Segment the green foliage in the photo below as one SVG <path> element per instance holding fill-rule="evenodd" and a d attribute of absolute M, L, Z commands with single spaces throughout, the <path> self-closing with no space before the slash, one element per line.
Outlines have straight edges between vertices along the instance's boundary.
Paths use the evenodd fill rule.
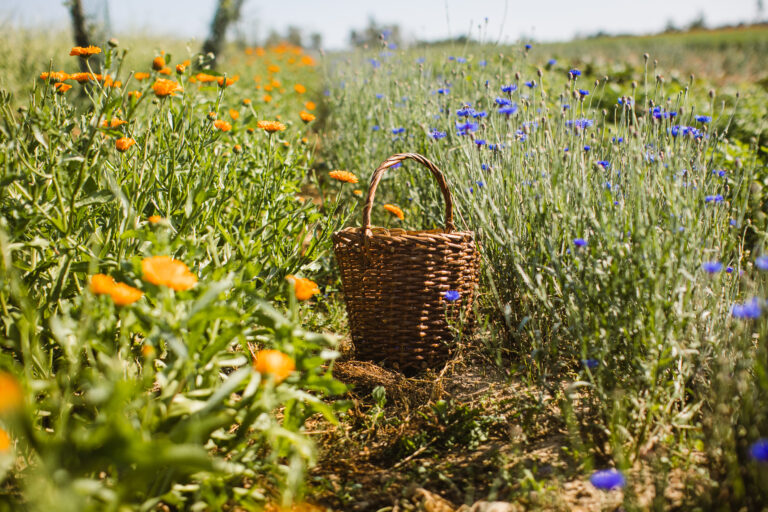
<path fill-rule="evenodd" d="M 305 469 L 315 461 L 315 445 L 301 433 L 308 417 L 317 414 L 334 423 L 337 404 L 327 398 L 345 390 L 331 375 L 335 338 L 302 329 L 300 308 L 284 278 L 288 274 L 301 274 L 327 249 L 328 236 L 335 226 L 312 203 L 297 200 L 313 158 L 300 129 L 289 122 L 287 131 L 267 135 L 256 123 L 282 112 L 296 117 L 301 104 L 276 111 L 265 103 L 245 102 L 239 86 L 195 85 L 188 75 L 177 76 L 185 90 L 176 97 L 154 98 L 152 81 L 136 82 L 121 69 L 124 53 L 107 49 L 104 71 L 125 81 L 125 89 L 94 82 L 82 86 L 84 96 L 71 101 L 46 82 L 36 88 L 27 106 L 14 113 L 9 93 L 0 95 L 0 330 L 0 367 L 18 376 L 26 392 L 24 413 L 2 424 L 11 434 L 18 461 L 1 474 L 21 493 L 2 497 L 9 504 L 34 510 L 150 510 L 160 503 L 179 508 L 214 507 L 235 503 L 254 507 L 274 499 L 280 489 L 288 502 L 301 492 Z M 192 288 L 155 285 L 143 267 L 143 258 L 167 254 L 189 266 L 199 282 Z M 250 352 L 266 348 L 280 350 L 294 362 L 295 369 L 286 380 L 253 370 Z M 89 283 L 90 275 L 103 273 L 144 292 L 139 301 L 121 306 Z M 212 117 L 231 117 L 232 131 L 217 130 Z M 137 143 L 123 152 L 115 146 L 117 137 L 131 137 Z M 305 68 L 296 64 L 289 79 L 311 79 Z M 243 69 L 250 74 L 267 65 L 262 60 Z M 129 88 L 140 91 L 140 98 L 127 94 Z M 268 300 L 285 306 L 280 313 Z"/>
<path fill-rule="evenodd" d="M 752 361 L 756 354 L 730 319 L 731 305 L 755 291 L 738 275 L 755 276 L 752 259 L 764 249 L 763 220 L 754 215 L 756 205 L 763 205 L 753 183 L 765 172 L 756 142 L 729 142 L 742 111 L 739 103 L 731 110 L 716 104 L 705 85 L 665 81 L 658 70 L 631 69 L 616 82 L 596 65 L 585 66 L 578 80 L 568 76 L 579 60 L 540 65 L 545 53 L 513 50 L 493 54 L 484 47 L 466 47 L 449 56 L 440 51 L 401 52 L 388 57 L 360 56 L 339 73 L 342 86 L 330 89 L 332 138 L 327 149 L 341 167 L 366 171 L 394 152 L 422 152 L 446 172 L 463 228 L 475 231 L 483 248 L 485 270 L 482 309 L 494 320 L 493 345 L 516 374 L 549 389 L 565 389 L 562 407 L 573 450 L 588 469 L 608 458 L 625 470 L 646 456 L 666 471 L 706 440 L 717 448 L 728 443 L 726 435 L 707 439 L 702 432 L 704 418 L 712 414 L 715 397 L 728 397 L 710 386 L 726 352 L 728 369 L 739 360 Z M 441 228 L 444 210 L 438 189 L 427 172 L 407 167 L 390 171 L 378 190 L 374 222 L 389 222 L 379 204 L 392 202 L 404 208 L 407 228 Z M 499 114 L 497 98 L 518 105 L 514 114 Z M 766 405 L 755 384 L 748 396 L 757 409 Z M 701 265 L 709 261 L 721 262 L 724 270 L 710 275 Z M 759 425 L 748 431 L 751 442 L 768 431 Z M 709 465 L 714 474 L 725 459 L 719 456 Z M 737 429 L 741 420 L 731 417 L 725 424 Z M 461 126 L 468 122 L 477 124 L 461 135 Z M 709 122 L 696 121 L 701 114 L 712 118 Z M 433 137 L 434 130 L 447 133 L 445 137 Z"/>

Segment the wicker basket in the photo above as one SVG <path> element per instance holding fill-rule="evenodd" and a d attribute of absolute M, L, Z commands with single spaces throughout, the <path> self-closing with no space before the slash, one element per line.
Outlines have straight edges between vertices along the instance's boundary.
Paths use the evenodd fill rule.
<path fill-rule="evenodd" d="M 364 210 L 362 228 L 347 228 L 333 234 L 335 255 L 340 269 L 350 327 L 358 358 L 402 370 L 426 368 L 447 359 L 452 335 L 448 320 L 469 316 L 478 279 L 479 256 L 473 233 L 456 231 L 453 219 L 453 203 L 444 176 L 438 168 L 423 156 L 411 153 L 393 155 L 381 164 L 373 174 Z M 413 159 L 431 171 L 440 186 L 445 202 L 445 230 L 411 231 L 371 227 L 371 212 L 376 189 L 385 170 L 406 159 Z M 447 301 L 445 293 L 450 290 L 459 292 L 460 298 L 454 301 Z"/>

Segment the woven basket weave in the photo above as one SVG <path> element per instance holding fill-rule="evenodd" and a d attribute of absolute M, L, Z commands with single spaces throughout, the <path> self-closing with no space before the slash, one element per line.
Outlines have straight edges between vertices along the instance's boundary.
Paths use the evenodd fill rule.
<path fill-rule="evenodd" d="M 362 228 L 347 228 L 333 234 L 334 250 L 340 270 L 350 327 L 358 358 L 403 370 L 424 368 L 444 361 L 449 355 L 449 346 L 452 336 L 448 319 L 469 318 L 478 278 L 479 255 L 472 232 L 456 231 L 453 219 L 453 203 L 444 176 L 434 164 L 417 153 L 394 154 L 382 163 L 373 174 L 364 210 Z M 445 201 L 445 230 L 411 231 L 371 227 L 371 212 L 376 189 L 385 171 L 405 159 L 412 159 L 429 169 L 437 181 Z M 459 291 L 460 299 L 447 302 L 444 293 L 450 290 Z"/>

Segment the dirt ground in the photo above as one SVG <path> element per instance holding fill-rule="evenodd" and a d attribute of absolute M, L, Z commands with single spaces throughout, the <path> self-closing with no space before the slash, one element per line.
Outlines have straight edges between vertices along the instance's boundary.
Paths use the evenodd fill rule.
<path fill-rule="evenodd" d="M 602 491 L 589 484 L 589 472 L 569 453 L 569 434 L 559 407 L 565 382 L 546 390 L 524 385 L 521 379 L 508 375 L 479 351 L 464 351 L 438 371 L 409 377 L 370 363 L 348 359 L 335 363 L 334 375 L 352 388 L 347 397 L 352 405 L 337 427 L 319 422 L 311 428 L 322 451 L 321 459 L 310 475 L 312 493 L 307 499 L 331 510 L 354 511 L 500 512 L 530 510 L 605 511 L 624 510 L 625 492 L 632 509 L 685 509 L 691 493 L 700 485 L 686 472 L 668 474 L 658 497 L 652 470 L 641 460 L 628 475 L 631 485 L 622 490 Z"/>

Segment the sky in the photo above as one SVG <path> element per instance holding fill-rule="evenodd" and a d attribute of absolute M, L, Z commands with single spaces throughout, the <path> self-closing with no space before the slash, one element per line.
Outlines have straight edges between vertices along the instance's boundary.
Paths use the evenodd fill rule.
<path fill-rule="evenodd" d="M 476 38 L 509 43 L 524 39 L 535 41 L 561 41 L 602 31 L 609 33 L 649 33 L 662 30 L 669 21 L 683 27 L 703 14 L 708 26 L 755 21 L 758 0 L 515 0 L 315 0 L 245 0 L 240 28 L 246 35 L 264 38 L 271 28 L 283 33 L 288 25 L 298 26 L 308 33 L 317 32 L 323 35 L 323 47 L 330 50 L 343 48 L 347 43 L 350 29 L 364 28 L 371 17 L 381 24 L 399 24 L 406 38 L 425 40 L 443 39 L 469 33 Z M 106 3 L 114 35 L 139 32 L 201 40 L 205 37 L 217 0 L 83 0 L 86 10 L 103 15 Z M 49 29 L 68 25 L 68 15 L 63 0 L 0 0 L 0 25 L 27 26 Z"/>

